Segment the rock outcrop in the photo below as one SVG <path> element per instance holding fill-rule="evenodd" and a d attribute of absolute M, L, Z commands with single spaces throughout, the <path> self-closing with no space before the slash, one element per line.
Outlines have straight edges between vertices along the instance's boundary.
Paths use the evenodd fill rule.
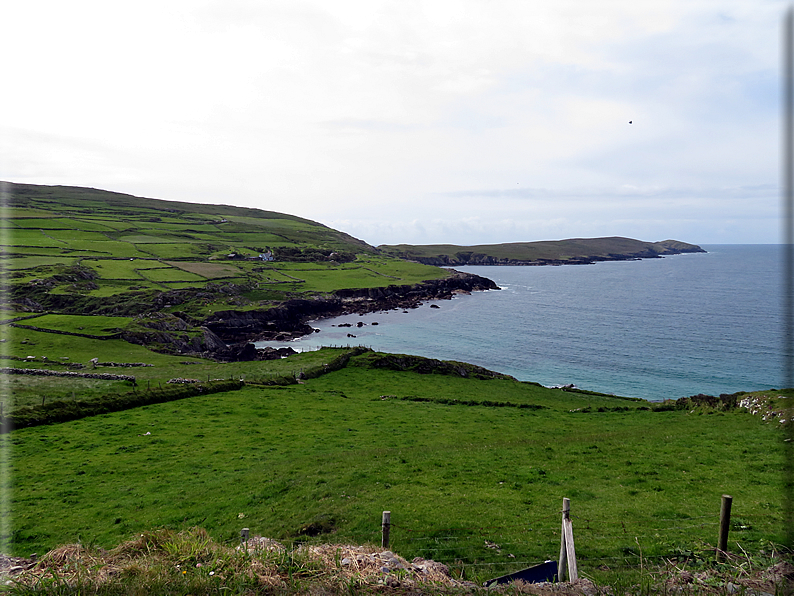
<path fill-rule="evenodd" d="M 497 285 L 490 279 L 467 273 L 453 272 L 448 278 L 427 281 L 414 285 L 393 285 L 386 287 L 339 290 L 331 296 L 313 299 L 296 299 L 286 301 L 270 309 L 238 311 L 234 310 L 217 311 L 203 321 L 203 326 L 227 343 L 261 340 L 270 341 L 284 341 L 315 332 L 308 322 L 312 320 L 354 313 L 364 313 L 396 309 L 415 308 L 426 300 L 450 299 L 456 294 L 498 289 Z"/>

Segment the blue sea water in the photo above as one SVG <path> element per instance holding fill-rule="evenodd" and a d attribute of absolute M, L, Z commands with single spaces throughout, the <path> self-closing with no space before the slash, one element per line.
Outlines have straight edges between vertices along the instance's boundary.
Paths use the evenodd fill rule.
<path fill-rule="evenodd" d="M 781 271 L 783 251 L 779 245 L 705 245 L 707 252 L 636 261 L 603 262 L 591 265 L 527 267 L 462 267 L 458 269 L 493 279 L 502 290 L 475 293 L 436 303 L 438 310 L 428 303 L 416 309 L 347 316 L 313 323 L 322 332 L 285 344 L 262 342 L 258 345 L 289 345 L 302 351 L 325 345 L 366 345 L 378 350 L 469 362 L 547 386 L 572 383 L 583 389 L 656 400 L 702 393 L 715 394 L 779 387 L 783 384 Z M 364 322 L 364 327 L 340 328 L 338 324 Z"/>

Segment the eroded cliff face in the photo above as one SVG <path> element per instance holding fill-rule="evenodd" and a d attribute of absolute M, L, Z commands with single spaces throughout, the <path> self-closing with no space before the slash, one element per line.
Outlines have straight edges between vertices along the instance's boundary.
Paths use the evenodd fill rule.
<path fill-rule="evenodd" d="M 448 278 L 431 280 L 414 285 L 392 285 L 387 287 L 341 290 L 328 297 L 289 300 L 270 309 L 241 311 L 229 310 L 216 312 L 201 323 L 226 343 L 235 343 L 262 340 L 287 340 L 315 332 L 306 321 L 354 313 L 363 313 L 395 309 L 415 308 L 424 301 L 450 298 L 456 294 L 498 289 L 497 285 L 490 279 L 468 273 L 454 272 Z"/>
<path fill-rule="evenodd" d="M 227 344 L 205 326 L 192 327 L 182 319 L 172 314 L 156 312 L 137 317 L 132 324 L 121 332 L 121 338 L 128 342 L 145 346 L 149 348 L 167 352 L 197 355 L 209 355 L 223 353 L 227 348 Z"/>

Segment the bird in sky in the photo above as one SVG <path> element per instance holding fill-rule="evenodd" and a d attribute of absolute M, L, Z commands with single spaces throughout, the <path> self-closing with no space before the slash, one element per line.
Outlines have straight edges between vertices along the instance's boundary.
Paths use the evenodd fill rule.
<path fill-rule="evenodd" d="M 629 124 L 632 124 L 633 122 L 634 121 L 629 121 Z"/>

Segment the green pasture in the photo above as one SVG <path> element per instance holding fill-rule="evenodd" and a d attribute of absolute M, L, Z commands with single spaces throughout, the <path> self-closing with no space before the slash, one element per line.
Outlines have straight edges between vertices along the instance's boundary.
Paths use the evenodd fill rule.
<path fill-rule="evenodd" d="M 18 311 L 13 309 L 6 308 L 1 310 L 0 311 L 0 320 L 6 320 L 22 316 L 30 316 L 35 313 L 32 313 L 22 311 Z"/>
<path fill-rule="evenodd" d="M 48 231 L 76 230 L 91 231 L 112 231 L 114 228 L 99 222 L 91 220 L 79 218 L 51 217 L 39 217 L 27 219 L 10 216 L 5 222 L 14 228 L 27 228 L 44 229 Z"/>
<path fill-rule="evenodd" d="M 226 245 L 231 241 L 227 236 L 216 231 L 215 233 L 194 231 L 191 227 L 185 229 L 173 230 L 169 236 L 165 237 L 161 229 L 156 232 L 166 238 L 165 242 L 176 243 L 180 242 L 219 244 Z M 172 228 L 176 225 L 170 224 Z"/>
<path fill-rule="evenodd" d="M 113 394 L 130 391 L 131 383 L 123 381 L 113 381 L 85 378 L 72 378 L 45 376 L 17 375 L 5 375 L 0 381 L 0 401 L 3 405 L 5 412 L 10 412 L 19 407 L 40 405 L 58 400 L 65 401 L 80 400 L 112 393 Z M 102 370 L 98 372 L 106 372 L 126 374 L 130 371 L 124 370 Z"/>
<path fill-rule="evenodd" d="M 40 328 L 75 333 L 83 333 L 93 335 L 111 335 L 126 327 L 132 319 L 131 317 L 96 316 L 82 315 L 72 315 L 46 314 L 35 319 L 35 323 L 30 323 Z"/>
<path fill-rule="evenodd" d="M 184 270 L 173 267 L 168 268 L 150 269 L 140 272 L 145 278 L 155 282 L 205 282 L 206 278 Z"/>
<path fill-rule="evenodd" d="M 256 229 L 264 227 L 297 230 L 301 229 L 308 230 L 312 229 L 316 226 L 321 225 L 311 221 L 287 215 L 271 212 L 269 212 L 263 217 L 231 216 L 227 218 L 227 223 L 219 224 L 223 230 L 234 231 L 256 231 Z"/>
<path fill-rule="evenodd" d="M 15 258 L 22 256 L 43 255 L 47 256 L 68 255 L 73 256 L 74 252 L 59 244 L 58 246 L 39 247 L 29 246 L 4 246 L 0 245 L 0 250 L 5 255 Z"/>
<path fill-rule="evenodd" d="M 133 258 L 144 258 L 153 256 L 144 250 L 139 250 L 135 245 L 119 241 L 114 241 L 105 239 L 101 241 L 97 240 L 76 240 L 68 242 L 69 248 L 76 250 L 85 251 L 86 256 L 93 255 L 114 257 Z"/>
<path fill-rule="evenodd" d="M 50 213 L 50 218 L 19 217 L 5 240 L 11 247 L 8 253 L 13 255 L 10 268 L 30 271 L 30 275 L 14 277 L 11 281 L 19 288 L 37 279 L 68 272 L 56 269 L 37 271 L 37 267 L 80 264 L 99 274 L 90 284 L 56 279 L 45 291 L 54 296 L 116 297 L 134 288 L 159 286 L 161 290 L 203 286 L 206 279 L 217 279 L 239 284 L 274 284 L 272 289 L 259 287 L 268 300 L 285 298 L 284 287 L 297 294 L 327 293 L 339 289 L 385 286 L 392 283 L 409 284 L 446 275 L 443 271 L 415 264 L 403 264 L 393 259 L 364 260 L 353 267 L 327 268 L 325 263 L 314 269 L 305 269 L 297 276 L 290 273 L 291 262 L 279 262 L 284 272 L 258 271 L 262 262 L 222 262 L 229 252 L 252 254 L 266 247 L 283 247 L 366 254 L 371 251 L 365 244 L 345 234 L 305 219 L 272 212 L 226 206 L 180 203 L 140 198 L 90 189 L 13 185 L 12 209 L 39 209 L 28 215 Z M 62 298 L 47 300 L 41 289 L 31 288 L 48 308 L 60 309 L 69 302 Z M 148 259 L 171 261 L 178 269 L 167 269 L 144 263 Z M 253 308 L 257 305 L 233 304 L 240 308 Z M 133 281 L 131 286 L 118 282 Z M 188 312 L 196 309 L 186 304 Z"/>
<path fill-rule="evenodd" d="M 203 278 L 212 279 L 234 277 L 244 276 L 244 272 L 239 268 L 231 264 L 221 263 L 189 262 L 176 261 L 171 262 L 166 262 L 167 264 L 200 276 Z"/>
<path fill-rule="evenodd" d="M 107 235 L 100 232 L 88 231 L 83 231 L 78 229 L 62 230 L 48 230 L 43 231 L 49 236 L 70 246 L 76 243 L 83 246 L 88 242 L 107 242 L 109 239 Z"/>
<path fill-rule="evenodd" d="M 121 236 L 119 239 L 125 242 L 136 244 L 156 244 L 173 243 L 177 241 L 176 239 L 170 236 L 154 236 L 139 234 L 134 235 L 129 235 Z"/>
<path fill-rule="evenodd" d="M 362 268 L 352 269 L 345 269 L 339 268 L 330 270 L 308 269 L 297 271 L 291 271 L 290 275 L 301 279 L 306 283 L 301 283 L 300 290 L 307 292 L 331 292 L 339 288 L 343 283 L 345 287 L 366 288 L 388 285 L 387 280 L 382 276 Z M 294 281 L 289 279 L 286 281 Z"/>
<path fill-rule="evenodd" d="M 216 225 L 201 219 L 197 220 L 189 217 L 184 217 L 171 222 L 155 221 L 148 221 L 136 222 L 135 229 L 143 233 L 155 232 L 151 235 L 156 235 L 163 232 L 178 233 L 202 233 L 217 234 L 219 230 Z"/>
<path fill-rule="evenodd" d="M 174 259 L 205 258 L 208 254 L 206 244 L 189 242 L 177 243 L 150 244 L 141 245 L 139 248 L 158 258 L 173 260 Z"/>
<path fill-rule="evenodd" d="M 283 243 L 287 239 L 283 236 L 262 231 L 248 232 L 224 233 L 222 237 L 228 241 L 247 246 L 261 248 L 272 245 L 275 243 Z"/>
<path fill-rule="evenodd" d="M 15 257 L 11 259 L 3 259 L 0 264 L 8 270 L 22 270 L 33 269 L 44 266 L 63 265 L 70 265 L 75 263 L 76 257 L 38 256 L 27 256 L 25 257 Z"/>
<path fill-rule="evenodd" d="M 6 220 L 9 220 L 19 218 L 39 218 L 44 219 L 54 217 L 52 210 L 20 207 L 6 207 L 3 211 Z"/>
<path fill-rule="evenodd" d="M 156 221 L 173 221 L 178 223 L 188 219 L 210 221 L 218 221 L 223 218 L 249 218 L 260 221 L 264 219 L 279 219 L 316 225 L 308 220 L 289 215 L 256 209 L 236 207 L 229 205 L 212 205 L 171 201 L 139 197 L 105 190 L 63 186 L 46 186 L 22 184 L 10 184 L 10 194 L 9 207 L 52 211 L 56 207 L 59 215 L 65 213 L 101 219 L 104 216 L 137 220 L 156 219 Z M 219 198 L 223 201 L 228 201 L 232 199 Z"/>
<path fill-rule="evenodd" d="M 79 362 L 90 368 L 90 360 L 97 357 L 102 361 L 125 362 L 143 362 L 161 366 L 187 361 L 203 362 L 199 359 L 167 355 L 157 353 L 135 344 L 131 344 L 119 339 L 99 340 L 26 329 L 13 328 L 6 325 L 0 325 L 0 339 L 6 340 L 3 344 L 3 352 L 8 355 L 25 358 L 31 354 L 40 360 L 43 355 L 52 361 L 60 361 L 66 356 L 70 362 Z M 30 325 L 35 325 L 39 318 L 31 319 Z M 31 366 L 40 367 L 40 363 Z"/>
<path fill-rule="evenodd" d="M 6 230 L 2 237 L 2 241 L 9 246 L 55 247 L 62 248 L 66 246 L 66 243 L 57 241 L 52 238 L 47 236 L 40 229 L 24 229 L 22 230 Z"/>
<path fill-rule="evenodd" d="M 299 289 L 308 292 L 328 292 L 345 288 L 366 288 L 413 284 L 426 280 L 442 278 L 449 275 L 448 271 L 436 267 L 402 261 L 379 259 L 371 259 L 361 256 L 356 262 L 337 265 L 327 263 L 287 263 L 275 262 L 266 264 L 287 277 L 287 282 L 296 277 L 304 282 Z"/>
<path fill-rule="evenodd" d="M 46 427 L 17 430 L 1 439 L 12 454 L 13 553 L 24 555 L 78 540 L 107 548 L 133 534 L 158 527 L 206 527 L 214 538 L 234 544 L 243 525 L 253 533 L 289 541 L 317 532 L 319 541 L 363 543 L 379 541 L 381 510 L 392 511 L 392 550 L 407 558 L 421 556 L 447 562 L 480 577 L 518 569 L 528 563 L 556 557 L 559 550 L 559 510 L 563 496 L 571 498 L 579 568 L 590 573 L 599 567 L 638 562 L 639 549 L 648 561 L 715 543 L 721 493 L 734 495 L 732 545 L 755 551 L 780 538 L 780 430 L 746 413 L 695 413 L 638 409 L 642 404 L 608 397 L 573 394 L 512 381 L 479 380 L 368 368 L 366 355 L 343 370 L 287 387 L 248 386 L 244 390 L 198 397 Z M 482 402 L 497 399 L 515 407 L 439 404 L 449 398 Z M 590 413 L 570 412 L 585 405 L 627 409 Z M 520 409 L 521 404 L 542 405 L 544 409 Z"/>
<path fill-rule="evenodd" d="M 143 280 L 137 270 L 144 270 L 148 271 L 152 269 L 167 268 L 171 266 L 152 259 L 139 259 L 130 260 L 110 259 L 83 260 L 82 264 L 92 269 L 100 275 L 103 280 Z"/>
<path fill-rule="evenodd" d="M 281 270 L 281 268 L 273 268 L 261 273 L 259 278 L 265 283 L 288 283 L 303 282 L 305 279 L 298 276 L 295 271 L 288 273 Z"/>
<path fill-rule="evenodd" d="M 135 228 L 134 223 L 125 219 L 121 221 L 119 218 L 111 216 L 99 217 L 91 217 L 81 216 L 78 221 L 89 221 L 94 223 L 99 226 L 103 226 L 116 232 L 123 232 L 131 228 Z"/>
<path fill-rule="evenodd" d="M 183 224 L 187 221 L 197 221 L 195 214 L 184 214 L 164 216 L 160 213 L 157 213 L 156 219 L 148 219 L 144 218 L 140 221 L 144 221 L 146 227 L 152 225 L 157 226 L 158 224 L 166 228 L 170 226 L 178 226 Z M 206 223 L 208 219 L 199 217 L 198 221 Z M 210 216 L 208 220 L 213 222 L 214 218 Z M 151 211 L 154 215 L 157 212 Z"/>

